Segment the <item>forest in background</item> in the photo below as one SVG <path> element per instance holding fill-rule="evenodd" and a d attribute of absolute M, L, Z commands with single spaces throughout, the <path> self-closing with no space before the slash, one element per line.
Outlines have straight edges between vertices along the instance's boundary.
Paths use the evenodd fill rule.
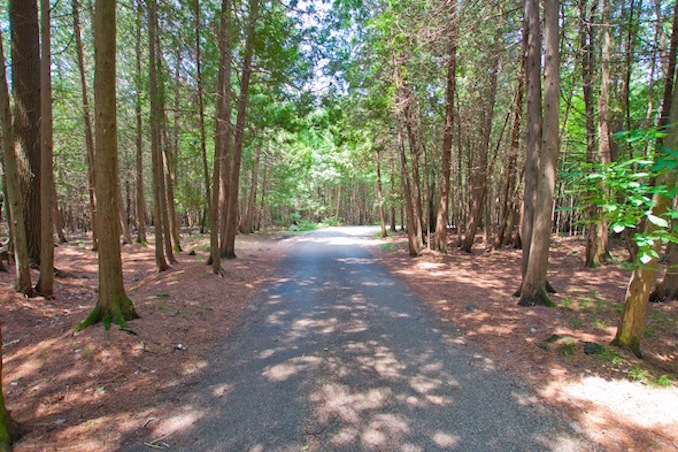
<path fill-rule="evenodd" d="M 677 147 L 670 115 L 678 40 L 676 2 L 656 0 L 604 0 L 499 2 L 357 1 L 316 2 L 218 1 L 10 1 L 0 7 L 7 72 L 2 102 L 4 219 L 12 218 L 3 231 L 8 250 L 17 256 L 17 291 L 51 295 L 50 274 L 55 230 L 60 241 L 87 233 L 111 269 L 120 267 L 119 243 L 155 243 L 157 269 L 166 269 L 181 248 L 181 231 L 211 232 L 213 271 L 220 273 L 220 258 L 235 258 L 234 235 L 272 227 L 382 223 L 382 234 L 406 225 L 410 255 L 429 247 L 443 252 L 455 245 L 468 252 L 483 247 L 523 246 L 522 305 L 548 304 L 548 242 L 551 234 L 584 236 L 588 245 L 581 265 L 596 267 L 609 259 L 608 240 L 617 240 L 626 247 L 639 291 L 628 290 L 617 342 L 639 355 L 644 315 L 658 259 L 665 253 L 669 265 L 678 265 L 678 249 L 662 246 L 674 240 L 672 223 Z M 89 322 L 124 323 L 136 315 L 120 281 L 105 285 Z M 663 299 L 676 297 L 678 282 L 670 271 L 653 296 Z M 24 270 L 39 264 L 42 275 L 35 288 Z M 115 140 L 104 136 L 102 118 L 112 121 Z M 108 286 L 114 294 L 112 305 L 105 301 Z"/>

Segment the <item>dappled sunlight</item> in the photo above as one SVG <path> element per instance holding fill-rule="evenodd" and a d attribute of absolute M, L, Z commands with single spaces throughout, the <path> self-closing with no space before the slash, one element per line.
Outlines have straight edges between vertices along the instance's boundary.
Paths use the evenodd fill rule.
<path fill-rule="evenodd" d="M 285 381 L 292 377 L 297 377 L 302 373 L 307 371 L 312 368 L 317 367 L 322 361 L 322 359 L 318 357 L 307 357 L 294 358 L 286 362 L 265 368 L 261 375 L 271 382 L 280 382 Z"/>

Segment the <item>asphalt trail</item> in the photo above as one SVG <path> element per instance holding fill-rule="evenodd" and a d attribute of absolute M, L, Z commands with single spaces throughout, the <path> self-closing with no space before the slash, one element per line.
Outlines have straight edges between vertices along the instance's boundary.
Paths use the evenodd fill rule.
<path fill-rule="evenodd" d="M 514 450 L 568 450 L 591 449 L 556 412 L 539 405 L 527 387 L 495 367 L 475 345 L 462 338 L 452 323 L 441 321 L 433 312 L 383 267 L 374 261 L 365 246 L 375 230 L 370 228 L 336 228 L 293 238 L 294 245 L 281 264 L 278 281 L 264 288 L 256 297 L 239 330 L 233 334 L 211 360 L 205 378 L 178 402 L 173 421 L 178 431 L 167 440 L 174 450 L 209 451 L 422 450 L 505 451 Z"/>

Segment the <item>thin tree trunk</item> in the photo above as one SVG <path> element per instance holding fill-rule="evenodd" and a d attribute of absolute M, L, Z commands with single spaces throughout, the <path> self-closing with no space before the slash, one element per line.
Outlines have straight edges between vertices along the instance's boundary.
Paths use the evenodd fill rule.
<path fill-rule="evenodd" d="M 395 158 L 392 151 L 391 153 L 390 160 L 390 229 L 392 232 L 396 232 L 396 219 L 395 196 Z"/>
<path fill-rule="evenodd" d="M 499 230 L 495 241 L 494 248 L 499 250 L 504 244 L 507 227 L 510 235 L 511 231 L 508 224 L 510 213 L 512 209 L 509 209 L 509 196 L 512 184 L 515 180 L 516 176 L 516 169 L 519 150 L 520 130 L 523 115 L 525 70 L 525 56 L 523 55 L 519 69 L 517 82 L 518 84 L 517 89 L 512 131 L 511 140 L 507 165 L 507 175 L 504 187 L 502 193 L 501 208 L 502 216 L 499 223 Z"/>
<path fill-rule="evenodd" d="M 137 0 L 137 22 L 136 45 L 136 92 L 135 110 L 136 122 L 136 197 L 137 229 L 137 242 L 145 246 L 147 242 L 146 231 L 146 211 L 144 191 L 143 170 L 143 140 L 142 98 L 141 94 L 142 86 L 142 51 L 141 47 L 142 39 L 142 23 L 143 11 L 142 0 Z"/>
<path fill-rule="evenodd" d="M 236 123 L 229 188 L 228 204 L 227 227 L 225 241 L 225 257 L 229 259 L 235 258 L 235 240 L 238 222 L 238 201 L 240 170 L 241 164 L 249 92 L 249 88 L 252 71 L 252 64 L 256 26 L 259 9 L 259 0 L 250 0 L 249 7 L 249 20 L 241 80 Z"/>
<path fill-rule="evenodd" d="M 439 200 L 434 241 L 434 249 L 442 253 L 447 253 L 447 237 L 449 197 L 450 191 L 451 156 L 454 125 L 454 96 L 456 88 L 456 55 L 457 47 L 456 2 L 450 0 L 449 6 L 448 37 L 448 56 L 447 65 L 445 125 L 443 133 L 441 164 L 442 165 Z"/>
<path fill-rule="evenodd" d="M 602 0 L 602 5 L 601 18 L 603 30 L 603 37 L 601 59 L 601 89 L 599 97 L 599 150 L 598 148 L 600 162 L 603 166 L 611 164 L 610 122 L 609 113 L 609 94 L 610 72 L 610 11 L 609 0 Z M 608 244 L 607 222 L 603 216 L 599 216 L 596 233 L 597 248 L 596 252 L 600 254 L 600 260 L 604 260 L 607 254 Z"/>
<path fill-rule="evenodd" d="M 75 39 L 82 97 L 83 117 L 85 128 L 86 156 L 86 163 L 88 172 L 89 188 L 89 199 L 91 214 L 92 242 L 92 250 L 97 252 L 98 248 L 96 221 L 96 208 L 95 185 L 96 178 L 94 166 L 94 143 L 89 103 L 88 91 L 85 72 L 83 46 L 82 42 L 78 0 L 72 0 Z"/>
<path fill-rule="evenodd" d="M 206 225 L 211 197 L 211 193 L 206 145 L 206 134 L 204 108 L 203 95 L 203 89 L 201 63 L 201 47 L 200 28 L 201 24 L 200 17 L 200 0 L 195 0 L 195 29 L 196 51 L 196 70 L 197 96 L 199 112 L 199 123 L 200 137 L 201 155 L 204 173 L 206 197 L 203 219 L 200 232 L 204 232 L 205 226 Z"/>
<path fill-rule="evenodd" d="M 33 292 L 30 273 L 30 266 L 25 225 L 23 199 L 21 193 L 15 141 L 9 99 L 8 85 L 6 76 L 4 51 L 2 47 L 2 33 L 0 29 L 0 119 L 2 127 L 3 162 L 5 170 L 6 188 L 7 192 L 8 220 L 12 234 L 15 265 L 15 288 L 17 292 L 32 296 Z"/>
<path fill-rule="evenodd" d="M 55 190 L 53 174 L 53 132 L 51 70 L 51 41 L 50 18 L 50 0 L 41 0 L 41 53 L 40 76 L 41 81 L 40 102 L 41 109 L 40 132 L 41 145 L 40 200 L 41 211 L 40 218 L 40 233 L 41 237 L 40 252 L 40 274 L 36 287 L 36 291 L 44 296 L 51 297 L 54 291 L 54 207 L 55 203 L 54 194 Z"/>
<path fill-rule="evenodd" d="M 247 198 L 246 210 L 244 216 L 245 220 L 243 226 L 243 232 L 248 233 L 252 233 L 254 230 L 255 204 L 257 195 L 258 173 L 260 162 L 260 154 L 258 152 L 253 165 L 249 195 Z"/>
<path fill-rule="evenodd" d="M 155 260 L 159 272 L 169 269 L 164 252 L 165 245 L 164 234 L 164 225 L 163 210 L 166 214 L 163 198 L 163 175 L 162 156 L 160 148 L 162 111 L 161 110 L 158 88 L 157 63 L 158 59 L 156 55 L 157 45 L 156 37 L 158 22 L 156 14 L 156 0 L 148 0 L 147 4 L 149 40 L 149 90 L 151 109 L 151 148 L 153 172 L 154 210 Z"/>
<path fill-rule="evenodd" d="M 468 221 L 466 225 L 466 234 L 460 248 L 466 252 L 470 253 L 474 243 L 478 226 L 481 221 L 481 218 L 486 196 L 488 183 L 487 179 L 488 165 L 488 157 L 496 97 L 497 77 L 499 62 L 499 56 L 494 54 L 494 61 L 491 69 L 488 104 L 487 110 L 485 111 L 486 119 L 484 126 L 483 139 L 479 155 L 479 161 L 475 171 L 471 178 L 472 183 L 471 194 L 471 201 Z"/>
<path fill-rule="evenodd" d="M 123 328 L 127 328 L 126 321 L 139 317 L 124 289 L 117 217 L 118 213 L 117 198 L 118 184 L 116 84 L 116 23 L 115 0 L 96 0 L 94 20 L 95 52 L 95 69 L 94 82 L 96 130 L 95 162 L 97 177 L 96 193 L 99 204 L 98 214 L 99 240 L 100 247 L 98 256 L 99 268 L 99 287 L 97 303 L 91 314 L 77 327 L 76 332 L 102 320 L 107 330 L 112 322 Z M 154 6 L 154 0 L 149 1 L 149 10 Z"/>

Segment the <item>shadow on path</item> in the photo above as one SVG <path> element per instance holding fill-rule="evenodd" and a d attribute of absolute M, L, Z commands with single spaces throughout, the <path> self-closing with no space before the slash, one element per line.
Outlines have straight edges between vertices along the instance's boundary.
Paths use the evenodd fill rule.
<path fill-rule="evenodd" d="M 279 280 L 258 294 L 249 313 L 244 316 L 242 326 L 214 356 L 204 379 L 155 430 L 159 434 L 172 434 L 166 441 L 173 449 L 196 450 L 561 450 L 590 449 L 567 423 L 547 408 L 538 407 L 526 386 L 512 380 L 459 335 L 453 324 L 443 322 L 380 265 L 376 264 L 362 245 L 371 234 L 369 228 L 341 229 L 318 232 L 295 238 L 292 250 L 282 262 Z"/>

